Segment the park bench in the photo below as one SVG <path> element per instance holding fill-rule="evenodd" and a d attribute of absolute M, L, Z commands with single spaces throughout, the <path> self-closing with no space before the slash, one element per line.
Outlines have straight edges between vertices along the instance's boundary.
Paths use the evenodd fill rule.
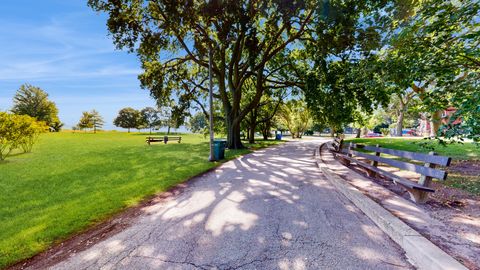
<path fill-rule="evenodd" d="M 179 144 L 181 141 L 181 136 L 150 136 L 146 138 L 146 141 L 149 145 L 154 142 L 164 142 L 166 145 L 168 141 L 178 141 Z"/>
<path fill-rule="evenodd" d="M 394 182 L 395 184 L 403 186 L 408 192 L 413 202 L 422 203 L 426 202 L 429 193 L 436 191 L 430 186 L 433 179 L 445 180 L 447 177 L 447 172 L 436 168 L 436 166 L 449 166 L 451 161 L 451 157 L 440 156 L 433 152 L 426 154 L 414 152 L 383 148 L 378 145 L 372 146 L 350 143 L 347 147 L 336 152 L 336 155 L 344 164 L 349 165 L 351 161 L 359 166 L 364 168 L 369 176 L 373 176 L 380 175 Z M 414 172 L 420 174 L 419 180 L 415 182 L 379 168 L 377 167 L 379 163 L 386 164 L 399 169 Z M 385 154 L 401 158 L 403 160 L 379 156 Z M 365 151 L 373 152 L 374 154 L 368 153 Z M 418 162 L 424 163 L 422 166 Z"/>
<path fill-rule="evenodd" d="M 329 148 L 333 153 L 337 153 L 340 152 L 343 146 L 343 139 L 338 137 L 335 137 L 331 144 L 329 144 Z"/>

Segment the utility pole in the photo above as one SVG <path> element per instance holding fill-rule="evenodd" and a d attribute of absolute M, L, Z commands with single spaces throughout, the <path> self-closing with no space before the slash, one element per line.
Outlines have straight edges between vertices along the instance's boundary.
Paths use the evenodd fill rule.
<path fill-rule="evenodd" d="M 212 49 L 210 46 L 209 51 L 209 106 L 210 110 L 209 117 L 209 123 L 210 143 L 210 152 L 209 161 L 215 161 L 213 143 L 214 143 L 213 122 L 214 117 L 213 116 L 213 88 L 212 67 Z"/>

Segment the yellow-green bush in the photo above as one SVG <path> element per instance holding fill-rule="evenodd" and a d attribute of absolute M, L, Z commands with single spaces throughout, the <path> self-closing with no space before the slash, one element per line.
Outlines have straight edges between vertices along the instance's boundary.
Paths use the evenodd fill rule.
<path fill-rule="evenodd" d="M 25 152 L 30 152 L 33 146 L 38 139 L 40 133 L 45 132 L 46 128 L 47 128 L 44 122 L 35 121 L 36 119 L 26 115 L 17 115 L 4 112 L 0 112 L 0 161 L 5 160 L 13 150 L 20 148 Z"/>

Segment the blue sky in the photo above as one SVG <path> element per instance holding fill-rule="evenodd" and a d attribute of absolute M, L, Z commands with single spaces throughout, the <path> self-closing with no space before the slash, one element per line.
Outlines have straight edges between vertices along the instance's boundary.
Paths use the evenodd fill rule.
<path fill-rule="evenodd" d="M 149 97 L 149 93 L 139 87 L 137 76 L 141 71 L 139 62 L 134 54 L 116 50 L 108 34 L 106 24 L 107 16 L 93 11 L 86 4 L 87 0 L 2 0 L 0 7 L 0 110 L 9 110 L 12 105 L 12 97 L 21 84 L 28 83 L 40 87 L 50 95 L 50 99 L 58 105 L 60 118 L 68 128 L 77 123 L 82 111 L 95 109 L 101 113 L 106 122 L 105 129 L 113 129 L 113 119 L 121 108 L 130 106 L 139 109 L 148 106 L 154 106 L 155 102 Z"/>

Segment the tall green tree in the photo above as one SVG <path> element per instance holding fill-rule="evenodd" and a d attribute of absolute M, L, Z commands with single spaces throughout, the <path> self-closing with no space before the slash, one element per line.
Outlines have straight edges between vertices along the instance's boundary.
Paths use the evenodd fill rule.
<path fill-rule="evenodd" d="M 202 112 L 197 112 L 189 119 L 188 124 L 189 130 L 194 133 L 202 133 L 208 126 L 208 120 Z"/>
<path fill-rule="evenodd" d="M 94 110 L 88 112 L 87 111 L 82 113 L 82 116 L 77 125 L 80 129 L 85 129 L 90 128 L 88 129 L 93 129 L 94 133 L 96 133 L 98 129 L 102 128 L 105 122 L 104 122 L 103 118 L 98 111 Z"/>
<path fill-rule="evenodd" d="M 309 24 L 314 12 L 316 1 L 310 0 L 285 0 L 255 1 L 251 0 L 225 1 L 190 0 L 170 1 L 165 0 L 157 1 L 131 0 L 121 1 L 89 0 L 89 4 L 94 10 L 109 13 L 107 25 L 117 47 L 135 51 L 141 60 L 144 72 L 140 77 L 142 87 L 149 89 L 152 95 L 161 103 L 172 98 L 172 93 L 186 98 L 195 97 L 205 93 L 206 71 L 208 67 L 208 52 L 213 49 L 213 75 L 215 82 L 215 97 L 221 100 L 226 122 L 228 147 L 234 149 L 243 147 L 240 138 L 240 123 L 245 117 L 260 101 L 264 93 L 263 83 L 258 83 L 254 97 L 245 107 L 241 108 L 243 83 L 248 79 L 253 78 L 261 82 L 268 71 L 269 62 L 278 54 L 301 38 Z"/>
<path fill-rule="evenodd" d="M 426 0 L 418 3 L 413 13 L 398 22 L 397 27 L 393 32 L 388 50 L 388 58 L 397 57 L 402 59 L 408 72 L 406 77 L 409 81 L 410 86 L 417 94 L 421 101 L 421 106 L 425 112 L 429 112 L 434 136 L 447 135 L 447 137 L 466 136 L 480 141 L 478 133 L 480 126 L 478 120 L 478 110 L 476 105 L 479 94 L 478 87 L 480 79 L 480 34 L 478 30 L 479 24 L 480 2 L 472 0 L 454 1 Z M 457 113 L 450 120 L 445 129 L 440 128 L 443 122 L 442 115 L 443 110 L 451 106 L 457 108 Z M 456 125 L 452 122 L 461 117 L 464 121 Z M 387 70 L 394 74 L 398 72 L 394 70 Z"/>
<path fill-rule="evenodd" d="M 304 132 L 308 129 L 313 125 L 313 120 L 311 114 L 303 100 L 290 100 L 282 105 L 277 115 L 278 121 L 283 125 L 290 131 L 292 138 L 301 138 Z"/>
<path fill-rule="evenodd" d="M 91 120 L 91 115 L 89 112 L 85 111 L 86 112 L 82 112 L 82 115 L 77 125 L 81 130 L 84 130 L 89 129 L 94 127 L 93 124 L 93 122 Z"/>
<path fill-rule="evenodd" d="M 125 128 L 129 131 L 127 132 L 130 133 L 130 129 L 134 128 L 138 128 L 141 124 L 142 120 L 142 116 L 140 112 L 138 110 L 128 107 L 120 110 L 117 117 L 114 120 L 114 125 L 118 127 Z"/>
<path fill-rule="evenodd" d="M 162 118 L 161 122 L 163 126 L 167 127 L 167 134 L 170 134 L 171 128 L 177 129 L 185 123 L 185 119 L 189 114 L 189 113 L 184 105 L 185 104 L 180 103 L 180 105 L 176 104 L 172 99 L 167 106 L 161 106 L 159 109 L 160 114 Z"/>
<path fill-rule="evenodd" d="M 300 68 L 306 79 L 304 90 L 306 102 L 317 122 L 327 126 L 334 132 L 340 130 L 347 124 L 355 121 L 355 115 L 362 111 L 368 113 L 378 104 L 386 104 L 389 97 L 388 91 L 379 84 L 377 51 L 382 47 L 383 42 L 382 34 L 388 24 L 388 10 L 395 5 L 392 1 L 362 1 L 349 0 L 345 1 L 323 1 L 319 8 L 319 15 L 313 20 L 314 28 L 305 39 L 306 57 L 307 64 Z"/>
<path fill-rule="evenodd" d="M 143 119 L 146 126 L 149 130 L 150 134 L 151 134 L 153 129 L 161 126 L 161 119 L 160 112 L 156 109 L 152 107 L 146 107 L 140 111 L 140 115 L 141 114 Z"/>
<path fill-rule="evenodd" d="M 89 113 L 90 115 L 90 120 L 92 123 L 93 129 L 95 134 L 97 131 L 97 130 L 102 128 L 105 122 L 103 118 L 98 111 L 94 110 L 93 110 Z"/>
<path fill-rule="evenodd" d="M 28 115 L 35 118 L 39 121 L 43 121 L 55 131 L 59 131 L 63 125 L 60 121 L 58 117 L 58 110 L 55 103 L 48 99 L 48 94 L 44 91 L 38 87 L 29 84 L 25 84 L 20 86 L 13 98 L 13 107 L 11 110 L 13 113 L 23 115 Z"/>

